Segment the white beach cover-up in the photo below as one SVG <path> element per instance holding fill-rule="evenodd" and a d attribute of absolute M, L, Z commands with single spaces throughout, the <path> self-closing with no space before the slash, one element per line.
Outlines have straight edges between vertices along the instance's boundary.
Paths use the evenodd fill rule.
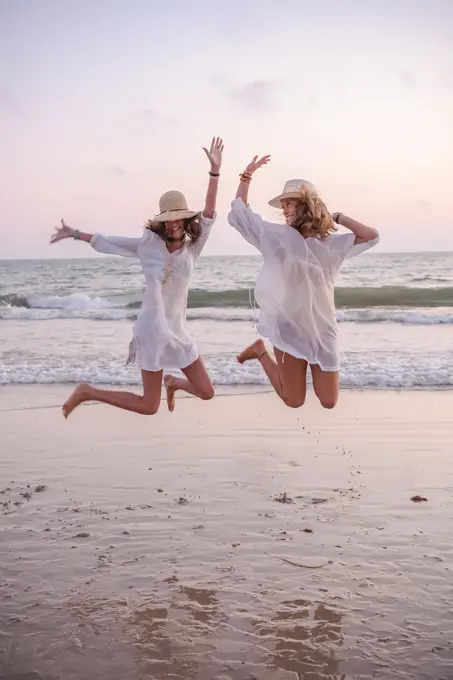
<path fill-rule="evenodd" d="M 128 257 L 135 257 L 139 259 L 145 278 L 145 288 L 141 308 L 133 329 L 133 337 L 129 350 L 128 364 L 137 360 L 141 369 L 148 371 L 158 371 L 164 369 L 185 368 L 195 361 L 199 355 L 196 345 L 189 334 L 186 325 L 186 312 L 190 278 L 195 263 L 206 243 L 216 217 L 209 219 L 201 215 L 200 220 L 202 233 L 196 244 L 183 246 L 180 250 L 170 253 L 164 240 L 147 228 L 141 237 L 133 238 L 102 235 L 98 233 L 94 234 L 91 240 L 91 245 L 97 252 Z"/>
<path fill-rule="evenodd" d="M 238 198 L 232 202 L 228 221 L 245 239 L 259 250 L 263 257 L 264 262 L 255 286 L 255 297 L 260 309 L 257 331 L 270 340 L 274 347 L 297 358 L 304 359 L 310 364 L 318 364 L 323 371 L 338 371 L 340 366 L 336 314 L 334 300 L 334 283 L 336 275 L 344 259 L 360 254 L 378 243 L 379 235 L 371 241 L 354 245 L 355 237 L 354 233 L 334 234 L 322 240 L 311 237 L 305 239 L 294 229 L 289 226 L 265 221 Z"/>

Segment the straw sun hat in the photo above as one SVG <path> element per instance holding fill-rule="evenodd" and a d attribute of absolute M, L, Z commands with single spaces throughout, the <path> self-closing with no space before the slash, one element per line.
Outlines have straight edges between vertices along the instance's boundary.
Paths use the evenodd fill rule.
<path fill-rule="evenodd" d="M 305 187 L 309 190 L 317 194 L 318 193 L 316 189 L 313 184 L 306 180 L 300 179 L 291 179 L 286 182 L 283 189 L 282 193 L 277 196 L 270 201 L 269 200 L 269 205 L 276 208 L 281 208 L 281 200 L 292 198 L 300 198 L 300 192 L 303 187 Z"/>
<path fill-rule="evenodd" d="M 165 193 L 160 197 L 159 204 L 160 213 L 153 218 L 152 222 L 159 222 L 174 221 L 182 219 L 189 219 L 194 217 L 199 214 L 199 211 L 193 211 L 189 210 L 185 196 L 181 192 L 172 190 Z"/>

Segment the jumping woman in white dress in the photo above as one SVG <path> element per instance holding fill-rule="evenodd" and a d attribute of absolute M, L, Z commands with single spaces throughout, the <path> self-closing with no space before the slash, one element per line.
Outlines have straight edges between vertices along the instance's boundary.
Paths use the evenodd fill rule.
<path fill-rule="evenodd" d="M 287 182 L 281 194 L 268 203 L 282 210 L 286 225 L 265 221 L 247 206 L 248 190 L 254 172 L 269 162 L 270 156 L 260 158 L 256 156 L 241 175 L 236 197 L 227 220 L 262 254 L 264 262 L 255 287 L 255 297 L 260 309 L 258 332 L 273 344 L 276 361 L 270 356 L 263 341 L 259 339 L 237 356 L 239 363 L 258 359 L 276 392 L 286 405 L 295 408 L 302 406 L 305 402 L 307 367 L 311 368 L 314 391 L 324 408 L 333 408 L 337 403 L 339 391 L 339 355 L 334 293 L 335 277 L 344 259 L 364 252 L 379 241 L 379 232 L 340 213 L 330 214 L 313 185 L 305 180 L 294 179 Z M 350 233 L 336 234 L 335 222 L 348 229 Z"/>
<path fill-rule="evenodd" d="M 186 378 L 166 375 L 164 379 L 169 410 L 174 410 L 175 391 L 182 390 L 205 400 L 214 397 L 214 389 L 198 350 L 186 327 L 187 302 L 190 278 L 195 263 L 206 243 L 216 216 L 215 210 L 223 149 L 223 140 L 214 137 L 210 149 L 204 149 L 210 163 L 209 181 L 205 206 L 202 212 L 189 210 L 184 195 L 177 191 L 166 192 L 159 200 L 160 213 L 153 219 L 148 221 L 142 236 L 135 238 L 82 233 L 66 225 L 63 220 L 51 239 L 51 244 L 68 237 L 89 243 L 97 252 L 138 258 L 143 269 L 146 285 L 142 305 L 133 330 L 133 337 L 129 350 L 128 362 L 137 360 L 141 369 L 143 388 L 142 396 L 130 392 L 99 389 L 85 383 L 77 386 L 62 408 L 66 419 L 75 407 L 86 401 L 97 401 L 145 415 L 154 415 L 160 407 L 163 370 L 180 368 Z"/>

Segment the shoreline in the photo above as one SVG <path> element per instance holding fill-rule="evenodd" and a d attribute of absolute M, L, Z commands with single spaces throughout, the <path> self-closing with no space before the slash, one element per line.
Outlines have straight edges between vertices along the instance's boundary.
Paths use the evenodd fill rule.
<path fill-rule="evenodd" d="M 0 414 L 20 410 L 35 410 L 60 408 L 66 399 L 78 383 L 21 384 L 0 385 Z M 340 389 L 339 404 L 331 411 L 336 411 L 341 403 L 343 395 L 368 394 L 386 394 L 400 396 L 414 394 L 443 394 L 453 392 L 453 387 L 449 386 L 412 386 L 405 388 L 398 387 L 378 386 L 345 386 Z M 213 401 L 229 398 L 262 395 L 270 395 L 281 406 L 280 401 L 272 388 L 264 385 L 253 385 L 242 384 L 238 385 L 214 385 L 216 392 Z M 92 382 L 92 385 L 101 389 L 112 390 L 123 390 L 140 393 L 142 384 L 120 384 L 116 385 Z M 307 386 L 307 402 L 295 412 L 304 413 L 311 401 L 321 408 L 313 391 L 311 382 Z M 202 403 L 197 398 L 189 394 L 178 391 L 177 400 L 193 400 Z M 106 406 L 98 402 L 87 402 L 78 408 L 85 408 L 89 406 Z M 162 387 L 161 406 L 157 415 L 164 409 L 166 398 Z M 107 406 L 109 410 L 115 407 Z M 37 398 L 40 403 L 36 404 Z"/>
<path fill-rule="evenodd" d="M 26 411 L 60 409 L 67 398 L 78 383 L 60 383 L 38 384 L 12 384 L 0 385 L 0 418 L 2 413 L 11 413 L 15 411 Z M 340 395 L 338 405 L 330 412 L 335 414 L 341 407 L 342 401 L 354 399 L 356 395 L 380 395 L 387 394 L 391 397 L 404 398 L 404 395 L 445 395 L 453 392 L 453 387 L 449 386 L 413 386 L 405 388 L 397 387 L 393 388 L 376 386 L 370 387 L 345 386 L 340 388 Z M 216 393 L 213 402 L 217 402 L 226 398 L 256 397 L 260 395 L 266 395 L 286 411 L 293 411 L 282 404 L 272 388 L 267 386 L 240 384 L 242 385 L 225 385 L 215 386 Z M 317 408 L 324 412 L 313 391 L 311 382 L 307 386 L 307 398 L 304 406 L 293 410 L 301 417 L 308 409 Z M 99 388 L 109 390 L 123 390 L 140 393 L 142 384 L 115 385 L 95 382 L 90 383 Z M 203 408 L 203 403 L 192 395 L 179 391 L 177 395 L 177 401 L 192 401 L 198 404 L 201 416 Z M 86 402 L 78 408 L 86 408 L 94 406 L 116 411 L 122 410 L 97 402 Z M 154 418 L 167 410 L 165 391 L 162 387 L 161 406 L 158 413 L 154 416 L 147 416 L 144 418 Z M 142 418 L 137 414 L 131 414 Z"/>
<path fill-rule="evenodd" d="M 453 391 L 453 385 L 440 384 L 442 385 L 421 385 L 399 386 L 394 387 L 386 385 L 340 385 L 340 398 L 343 391 L 364 392 L 408 392 L 419 391 L 424 392 Z M 216 389 L 216 394 L 223 396 L 227 394 L 235 394 L 272 393 L 273 389 L 270 385 L 250 383 L 220 384 L 213 384 Z M 36 382 L 0 383 L 0 393 L 9 389 L 13 390 L 18 389 L 61 389 L 74 387 L 82 381 L 77 381 L 71 382 Z M 109 389 L 134 389 L 142 387 L 142 382 L 132 383 L 113 383 L 90 381 L 84 381 L 89 383 L 95 387 Z M 307 393 L 312 392 L 312 384 L 311 381 L 307 383 Z"/>

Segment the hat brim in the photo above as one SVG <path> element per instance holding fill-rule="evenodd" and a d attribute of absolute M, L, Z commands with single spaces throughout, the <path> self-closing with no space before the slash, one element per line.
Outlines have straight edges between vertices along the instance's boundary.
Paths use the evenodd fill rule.
<path fill-rule="evenodd" d="M 285 199 L 296 198 L 300 198 L 300 192 L 294 191 L 296 192 L 291 192 L 283 193 L 279 195 L 270 201 L 269 202 L 268 204 L 273 207 L 281 209 L 282 208 L 281 203 L 281 201 Z"/>
<path fill-rule="evenodd" d="M 164 222 L 169 222 L 176 221 L 182 219 L 190 219 L 199 215 L 199 211 L 182 210 L 178 211 L 167 211 L 160 214 L 154 217 L 152 221 L 161 223 Z"/>

